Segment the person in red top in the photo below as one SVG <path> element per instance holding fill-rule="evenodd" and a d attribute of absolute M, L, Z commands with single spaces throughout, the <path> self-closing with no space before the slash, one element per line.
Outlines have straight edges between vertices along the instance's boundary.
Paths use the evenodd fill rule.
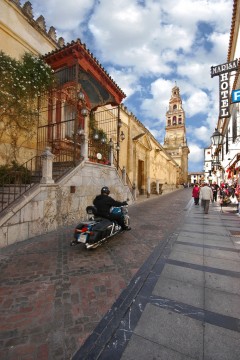
<path fill-rule="evenodd" d="M 197 183 L 195 183 L 193 188 L 192 191 L 192 196 L 194 199 L 194 201 L 195 205 L 199 205 L 199 195 L 200 189 Z"/>

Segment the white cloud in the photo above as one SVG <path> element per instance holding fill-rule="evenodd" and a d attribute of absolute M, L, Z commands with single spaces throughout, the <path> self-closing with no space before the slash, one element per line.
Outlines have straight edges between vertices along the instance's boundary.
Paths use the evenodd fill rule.
<path fill-rule="evenodd" d="M 195 144 L 193 143 L 189 143 L 191 144 L 188 144 L 190 151 L 189 157 L 189 161 L 192 163 L 201 163 L 203 162 L 204 154 L 203 148 L 202 148 Z"/>
<path fill-rule="evenodd" d="M 120 70 L 118 70 L 112 67 L 108 68 L 109 74 L 120 87 L 127 97 L 129 97 L 134 93 L 137 91 L 141 91 L 141 87 L 138 82 L 138 78 L 131 68 L 124 68 Z"/>
<path fill-rule="evenodd" d="M 68 0 L 67 2 L 62 0 L 31 0 L 31 2 L 33 9 L 34 18 L 37 18 L 38 16 L 43 15 L 46 21 L 47 28 L 54 26 L 57 30 L 58 36 L 63 36 L 66 42 L 73 40 L 81 36 L 83 32 L 83 28 L 81 28 L 81 24 L 83 24 L 86 19 L 86 17 L 93 8 L 95 1 L 93 0 L 81 1 L 83 0 Z"/>
<path fill-rule="evenodd" d="M 171 91 L 174 85 L 175 84 L 171 81 L 160 78 L 159 78 L 151 84 L 151 89 L 149 93 L 150 97 L 148 99 L 144 99 L 141 106 L 141 110 L 145 115 L 146 113 L 147 118 L 153 118 L 158 119 L 160 123 L 165 124 L 166 120 L 165 116 L 169 105 L 169 100 L 171 96 Z"/>
<path fill-rule="evenodd" d="M 210 139 L 209 128 L 205 126 L 196 127 L 190 126 L 187 127 L 187 132 L 190 136 L 191 133 L 191 137 L 195 137 L 196 138 L 202 142 L 208 147 Z"/>
<path fill-rule="evenodd" d="M 206 93 L 198 89 L 194 92 L 194 93 L 190 95 L 184 105 L 184 108 L 187 116 L 190 117 L 200 113 L 204 113 L 205 114 L 208 110 L 209 105 L 209 101 L 208 97 Z"/>

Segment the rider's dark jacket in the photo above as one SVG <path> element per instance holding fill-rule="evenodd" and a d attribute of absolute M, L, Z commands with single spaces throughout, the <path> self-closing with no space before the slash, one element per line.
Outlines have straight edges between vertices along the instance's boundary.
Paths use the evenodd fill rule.
<path fill-rule="evenodd" d="M 97 214 L 100 216 L 107 217 L 109 216 L 111 207 L 115 206 L 118 207 L 124 205 L 126 205 L 126 202 L 120 202 L 115 200 L 111 197 L 105 194 L 99 194 L 101 195 L 97 195 L 93 202 L 97 209 Z"/>

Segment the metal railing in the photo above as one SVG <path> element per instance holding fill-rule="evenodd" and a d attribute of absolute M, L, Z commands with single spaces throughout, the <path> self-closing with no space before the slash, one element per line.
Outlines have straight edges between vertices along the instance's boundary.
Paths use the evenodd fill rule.
<path fill-rule="evenodd" d="M 39 183 L 42 175 L 41 169 L 42 165 L 41 156 L 37 156 L 20 165 L 15 165 L 7 170 L 4 174 L 0 176 L 0 213 L 5 209 L 12 203 L 19 198 L 37 183 Z"/>

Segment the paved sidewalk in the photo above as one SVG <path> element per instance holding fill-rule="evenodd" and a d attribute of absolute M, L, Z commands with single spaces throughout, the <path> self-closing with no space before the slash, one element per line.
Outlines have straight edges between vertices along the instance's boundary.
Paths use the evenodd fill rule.
<path fill-rule="evenodd" d="M 171 235 L 163 245 L 158 246 L 134 277 L 127 288 L 120 296 L 112 308 L 102 320 L 85 343 L 75 355 L 72 360 L 92 360 L 96 359 L 107 360 L 182 360 L 193 359 L 216 360 L 240 360 L 240 223 L 240 219 L 232 208 L 224 208 L 222 213 L 219 204 L 210 204 L 209 214 L 203 214 L 203 207 L 194 205 L 191 198 L 186 209 L 186 216 L 180 231 Z"/>

